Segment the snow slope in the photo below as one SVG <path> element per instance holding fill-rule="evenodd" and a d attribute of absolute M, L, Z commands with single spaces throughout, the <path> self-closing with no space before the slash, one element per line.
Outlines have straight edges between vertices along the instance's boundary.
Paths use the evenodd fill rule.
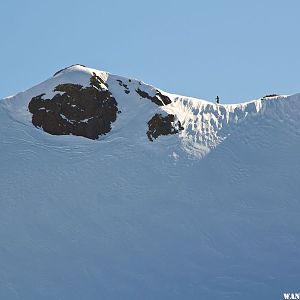
<path fill-rule="evenodd" d="M 234 105 L 218 105 L 202 100 L 165 93 L 173 102 L 162 107 L 142 98 L 134 91 L 139 87 L 151 96 L 155 95 L 155 88 L 141 82 L 76 65 L 62 71 L 53 77 L 27 91 L 0 101 L 0 295 L 0 299 L 205 299 L 217 297 L 221 299 L 282 299 L 282 292 L 299 292 L 300 206 L 299 188 L 300 166 L 300 94 L 261 99 Z M 78 83 L 86 87 L 93 72 L 106 81 L 121 110 L 111 132 L 95 141 L 75 136 L 52 136 L 33 126 L 27 107 L 31 98 L 42 93 L 51 98 L 55 85 L 62 83 Z M 174 135 L 162 136 L 152 142 L 147 139 L 147 121 L 156 113 L 173 113 L 185 129 Z M 124 93 L 124 87 L 118 80 L 127 85 L 130 93 Z"/>

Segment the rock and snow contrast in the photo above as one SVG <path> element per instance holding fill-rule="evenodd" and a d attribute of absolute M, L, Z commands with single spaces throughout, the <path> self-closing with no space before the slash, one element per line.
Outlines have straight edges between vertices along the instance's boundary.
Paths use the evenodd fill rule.
<path fill-rule="evenodd" d="M 125 78 L 79 65 L 75 65 L 59 71 L 51 78 L 25 92 L 0 100 L 0 287 L 0 299 L 211 299 L 281 299 L 284 292 L 298 292 L 300 271 L 300 187 L 300 95 L 266 97 L 245 103 L 230 105 L 215 104 L 204 100 L 170 94 L 137 80 Z"/>

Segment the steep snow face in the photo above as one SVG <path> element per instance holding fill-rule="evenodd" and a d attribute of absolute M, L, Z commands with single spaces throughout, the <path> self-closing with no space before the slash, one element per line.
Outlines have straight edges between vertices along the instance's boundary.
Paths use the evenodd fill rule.
<path fill-rule="evenodd" d="M 299 184 L 300 172 L 300 94 L 263 99 L 236 105 L 217 105 L 201 100 L 169 94 L 141 82 L 78 66 L 73 66 L 62 71 L 36 87 L 0 102 L 0 299 L 211 299 L 281 299 L 284 292 L 297 292 L 299 288 L 300 210 Z M 58 84 L 71 83 L 89 86 L 93 72 L 102 78 L 117 101 L 120 113 L 112 124 L 112 130 L 95 141 L 77 136 L 53 136 L 33 126 L 28 108 L 30 98 L 45 93 L 49 100 L 57 93 L 52 91 Z M 174 122 L 180 122 L 178 133 L 159 136 L 151 142 L 147 135 L 148 123 L 157 113 L 163 116 L 174 115 Z"/>
<path fill-rule="evenodd" d="M 179 96 L 173 96 L 171 104 L 163 108 L 166 112 L 174 114 L 180 121 L 184 129 L 180 133 L 180 137 L 182 142 L 182 146 L 186 152 L 198 157 L 202 157 L 227 138 L 236 127 L 247 119 L 252 118 L 263 118 L 265 113 L 269 114 L 286 113 L 290 102 L 286 101 L 287 96 L 264 97 L 264 98 L 240 104 L 226 105 L 215 104 L 202 100 Z"/>

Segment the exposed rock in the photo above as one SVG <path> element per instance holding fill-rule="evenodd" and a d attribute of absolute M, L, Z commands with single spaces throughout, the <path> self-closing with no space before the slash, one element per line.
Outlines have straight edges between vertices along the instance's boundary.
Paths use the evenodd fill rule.
<path fill-rule="evenodd" d="M 105 85 L 108 89 L 108 84 L 105 82 L 104 81 L 100 76 L 96 75 L 95 71 L 94 73 L 93 71 L 93 75 L 90 79 L 90 85 L 99 89 L 102 89 L 101 84 Z"/>
<path fill-rule="evenodd" d="M 278 94 L 268 94 L 270 95 L 266 95 L 261 99 L 271 98 L 279 96 Z"/>
<path fill-rule="evenodd" d="M 147 124 L 148 124 L 148 128 L 147 135 L 149 140 L 152 141 L 162 135 L 176 134 L 183 129 L 179 120 L 175 122 L 175 116 L 171 114 L 164 116 L 161 114 L 156 113 Z M 151 96 L 146 92 L 137 87 L 136 91 L 140 97 L 151 100 L 154 103 L 159 106 L 169 105 L 171 102 L 170 98 L 162 94 L 159 90 L 155 90 L 155 95 Z"/>
<path fill-rule="evenodd" d="M 149 140 L 152 141 L 162 135 L 164 135 L 175 134 L 184 129 L 181 125 L 180 121 L 175 122 L 175 116 L 171 114 L 166 115 L 168 116 L 163 116 L 160 114 L 155 114 L 155 115 L 148 123 L 148 128 L 147 135 Z"/>
<path fill-rule="evenodd" d="M 108 133 L 111 129 L 111 123 L 115 121 L 117 116 L 118 111 L 117 102 L 110 92 L 101 86 L 105 84 L 100 77 L 95 74 L 90 78 L 90 86 L 85 88 L 78 84 L 67 83 L 56 86 L 54 90 L 61 93 L 55 95 L 52 99 L 43 99 L 44 93 L 32 98 L 28 106 L 29 110 L 32 114 L 32 123 L 37 127 L 41 127 L 45 131 L 51 134 L 58 135 L 66 135 L 71 134 L 79 136 L 83 136 L 92 139 L 96 139 L 101 135 Z"/>
<path fill-rule="evenodd" d="M 120 81 L 118 78 L 117 82 L 118 82 L 120 86 L 124 87 L 124 91 L 127 95 L 128 93 L 129 95 L 130 91 L 128 87 L 128 85 L 123 83 L 121 79 Z M 130 79 L 129 82 L 131 81 Z"/>
<path fill-rule="evenodd" d="M 170 98 L 165 95 L 163 95 L 160 91 L 156 90 L 156 92 L 155 96 L 150 96 L 147 92 L 143 91 L 139 88 L 137 88 L 136 91 L 142 98 L 145 98 L 151 100 L 151 101 L 159 106 L 161 106 L 166 105 L 171 103 L 171 102 Z"/>

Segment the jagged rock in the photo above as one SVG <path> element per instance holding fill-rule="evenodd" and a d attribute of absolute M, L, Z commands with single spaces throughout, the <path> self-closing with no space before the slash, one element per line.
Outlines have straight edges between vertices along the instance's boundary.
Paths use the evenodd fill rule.
<path fill-rule="evenodd" d="M 136 91 L 142 98 L 145 98 L 151 100 L 151 101 L 159 106 L 161 106 L 169 104 L 172 102 L 168 96 L 162 94 L 160 91 L 156 90 L 156 92 L 155 96 L 150 96 L 147 92 L 143 91 L 139 88 L 137 88 Z"/>
<path fill-rule="evenodd" d="M 148 124 L 148 128 L 147 135 L 149 140 L 152 141 L 162 135 L 177 134 L 180 130 L 184 129 L 181 125 L 179 120 L 175 122 L 175 116 L 171 114 L 164 116 L 161 114 L 156 113 L 147 124 Z M 170 104 L 172 102 L 170 98 L 162 94 L 159 90 L 155 90 L 155 96 L 151 96 L 146 92 L 137 87 L 136 91 L 140 96 L 140 97 L 151 100 L 154 103 L 159 106 L 162 106 Z"/>
<path fill-rule="evenodd" d="M 101 135 L 108 133 L 111 129 L 111 123 L 116 120 L 118 111 L 117 102 L 110 92 L 101 86 L 105 84 L 100 77 L 95 74 L 90 78 L 90 86 L 86 87 L 76 84 L 67 83 L 56 86 L 54 90 L 61 93 L 55 95 L 52 99 L 43 99 L 44 93 L 32 98 L 28 106 L 29 110 L 32 114 L 32 122 L 34 126 L 43 128 L 43 130 L 51 134 L 58 135 L 67 135 L 69 134 L 86 137 L 92 139 L 96 139 Z"/>
<path fill-rule="evenodd" d="M 279 96 L 278 94 L 269 94 L 267 95 L 266 95 L 260 99 L 262 99 L 271 98 Z"/>
<path fill-rule="evenodd" d="M 123 81 L 118 79 L 119 80 L 115 80 L 118 82 L 120 86 L 124 87 L 124 92 L 127 94 L 131 93 L 130 92 L 130 91 L 127 84 L 124 84 Z M 129 82 L 131 82 L 131 81 L 129 78 Z"/>
<path fill-rule="evenodd" d="M 155 115 L 148 123 L 148 128 L 147 135 L 149 140 L 152 141 L 162 135 L 164 135 L 175 134 L 184 129 L 181 125 L 180 121 L 175 122 L 175 116 L 171 114 L 169 114 L 166 116 L 162 116 L 162 114 L 155 114 Z"/>

